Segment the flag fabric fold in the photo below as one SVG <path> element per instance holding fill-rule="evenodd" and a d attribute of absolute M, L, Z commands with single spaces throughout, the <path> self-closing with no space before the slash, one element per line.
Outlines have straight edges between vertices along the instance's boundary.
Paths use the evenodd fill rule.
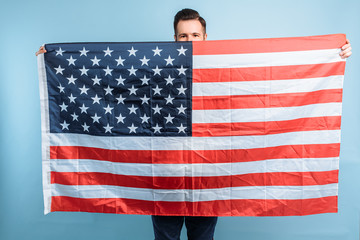
<path fill-rule="evenodd" d="M 38 56 L 41 107 L 43 182 L 45 212 L 67 211 L 155 215 L 207 216 L 289 216 L 337 212 L 338 181 L 343 80 L 346 61 L 339 56 L 340 48 L 345 42 L 345 34 L 284 38 L 205 41 L 197 42 L 70 43 L 46 44 L 47 53 Z"/>

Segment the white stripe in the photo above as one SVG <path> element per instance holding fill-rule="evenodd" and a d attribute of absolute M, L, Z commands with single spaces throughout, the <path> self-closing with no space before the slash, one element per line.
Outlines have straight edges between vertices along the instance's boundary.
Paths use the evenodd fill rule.
<path fill-rule="evenodd" d="M 290 93 L 309 92 L 328 89 L 341 89 L 344 76 L 342 75 L 338 75 L 336 76 L 332 76 L 320 78 L 297 79 L 287 80 L 250 81 L 232 82 L 216 82 L 208 83 L 210 82 L 200 83 L 193 83 L 193 96 L 218 96 L 241 95 L 250 95 L 269 94 Z"/>
<path fill-rule="evenodd" d="M 193 110 L 192 115 L 193 123 L 215 123 L 248 122 L 256 122 L 279 121 L 290 120 L 294 119 L 315 117 L 332 116 L 341 116 L 342 103 L 323 103 L 321 104 L 314 104 L 302 106 L 292 107 L 261 108 L 241 109 L 230 109 L 208 110 Z"/>
<path fill-rule="evenodd" d="M 50 149 L 49 151 L 50 142 L 48 132 L 49 134 L 50 125 L 48 109 L 48 93 L 46 72 L 45 67 L 44 54 L 39 54 L 37 57 L 38 68 L 39 88 L 40 95 L 41 115 L 41 121 L 42 143 L 42 175 L 43 187 L 44 209 L 44 214 L 48 214 L 50 212 L 51 200 L 51 193 L 50 170 Z"/>
<path fill-rule="evenodd" d="M 188 176 L 196 177 L 207 176 L 224 176 L 245 174 L 254 173 L 279 172 L 304 172 L 325 171 L 338 170 L 339 162 L 339 157 L 335 158 L 315 158 L 293 159 L 276 159 L 260 161 L 232 163 L 200 164 L 155 164 L 133 163 L 118 163 L 106 161 L 92 160 L 83 159 L 79 160 L 75 159 L 67 160 L 51 160 L 51 170 L 57 172 L 97 172 L 123 175 L 146 176 L 152 176 L 156 177 L 161 176 L 179 177 Z"/>
<path fill-rule="evenodd" d="M 213 189 L 187 190 L 188 189 L 174 190 L 167 190 L 135 188 L 102 185 L 98 186 L 84 185 L 86 186 L 70 186 L 57 184 L 53 184 L 52 196 L 64 196 L 80 198 L 121 198 L 154 201 L 185 201 L 189 202 L 208 201 L 220 200 L 241 199 L 303 199 L 318 198 L 332 196 L 336 196 L 338 191 L 338 185 L 336 184 L 305 186 L 267 186 L 245 187 L 240 187 Z"/>
<path fill-rule="evenodd" d="M 237 68 L 254 67 L 277 66 L 298 65 L 327 63 L 345 61 L 345 59 L 341 59 L 339 55 L 341 49 L 328 49 L 324 50 L 297 51 L 289 52 L 284 52 L 262 53 L 241 54 L 213 55 L 193 55 L 193 68 L 196 69 L 219 68 Z"/>
<path fill-rule="evenodd" d="M 238 136 L 216 137 L 111 137 L 95 136 L 76 134 L 51 134 L 50 138 L 52 146 L 82 146 L 108 149 L 129 150 L 215 150 L 238 149 L 264 148 L 285 145 L 314 144 L 340 143 L 340 130 L 323 130 L 321 131 L 314 131 L 294 132 L 277 134 L 253 136 Z"/>

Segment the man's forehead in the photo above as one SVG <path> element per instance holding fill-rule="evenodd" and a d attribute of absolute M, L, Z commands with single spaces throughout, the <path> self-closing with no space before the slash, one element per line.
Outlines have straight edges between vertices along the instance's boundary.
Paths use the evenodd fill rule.
<path fill-rule="evenodd" d="M 178 34 L 187 33 L 193 34 L 194 33 L 203 33 L 204 31 L 204 29 L 202 25 L 198 19 L 193 19 L 189 20 L 180 20 L 177 25 L 177 29 L 176 29 Z"/>

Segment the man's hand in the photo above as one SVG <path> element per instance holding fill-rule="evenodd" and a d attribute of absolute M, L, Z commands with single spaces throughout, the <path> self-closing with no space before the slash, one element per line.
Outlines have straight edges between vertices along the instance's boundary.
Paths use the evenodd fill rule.
<path fill-rule="evenodd" d="M 342 59 L 350 57 L 352 55 L 351 48 L 352 50 L 350 43 L 348 39 L 346 39 L 346 44 L 341 47 L 342 50 L 339 55 L 342 57 L 340 58 L 344 58 Z"/>
<path fill-rule="evenodd" d="M 35 53 L 37 57 L 40 53 L 41 54 L 46 53 L 47 52 L 44 46 L 41 46 L 39 50 Z"/>

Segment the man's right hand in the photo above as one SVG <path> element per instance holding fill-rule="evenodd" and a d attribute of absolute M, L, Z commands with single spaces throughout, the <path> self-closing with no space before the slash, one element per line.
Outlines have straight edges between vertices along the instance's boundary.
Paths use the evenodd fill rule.
<path fill-rule="evenodd" d="M 37 57 L 40 53 L 41 54 L 46 53 L 47 52 L 44 46 L 41 46 L 37 52 L 35 53 Z"/>

